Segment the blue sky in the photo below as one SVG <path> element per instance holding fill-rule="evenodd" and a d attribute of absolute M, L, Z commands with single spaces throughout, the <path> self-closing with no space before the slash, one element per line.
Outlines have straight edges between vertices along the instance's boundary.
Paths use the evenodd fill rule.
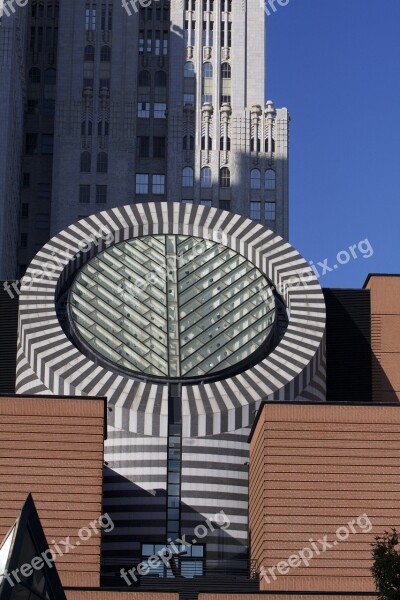
<path fill-rule="evenodd" d="M 267 95 L 278 106 L 288 106 L 291 115 L 290 194 L 290 241 L 308 260 L 338 266 L 336 270 L 326 272 L 319 280 L 324 287 L 360 287 L 369 272 L 400 272 L 400 0 L 289 0 L 289 4 L 267 18 Z M 354 252 L 358 257 L 340 266 L 336 260 L 337 254 L 356 244 Z M 367 238 L 374 252 L 369 259 L 364 258 L 357 245 Z M 345 254 L 339 257 L 345 263 Z M 372 253 L 364 249 L 365 256 Z"/>

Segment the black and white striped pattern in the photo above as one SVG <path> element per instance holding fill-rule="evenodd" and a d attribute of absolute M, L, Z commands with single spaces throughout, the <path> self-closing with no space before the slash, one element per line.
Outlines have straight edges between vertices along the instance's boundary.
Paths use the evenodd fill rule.
<path fill-rule="evenodd" d="M 248 542 L 248 473 L 249 447 L 247 441 L 250 431 L 246 428 L 234 432 L 216 435 L 204 438 L 184 438 L 183 443 L 182 482 L 182 532 L 186 534 L 188 540 L 207 544 L 207 558 L 213 560 L 234 558 L 246 558 Z M 196 526 L 205 522 L 205 529 L 199 528 L 200 537 L 198 539 Z M 218 525 L 218 513 L 220 515 L 222 527 Z"/>
<path fill-rule="evenodd" d="M 185 386 L 183 390 L 183 434 L 187 437 L 214 435 L 250 426 L 254 412 L 263 398 L 293 400 L 305 393 L 309 399 L 324 399 L 325 327 L 325 306 L 321 288 L 306 261 L 284 240 L 259 224 L 233 213 L 202 206 L 172 203 L 147 203 L 116 208 L 90 216 L 71 226 L 50 240 L 36 256 L 24 277 L 20 301 L 17 393 L 42 392 L 77 395 L 106 395 L 109 401 L 111 425 L 142 435 L 167 436 L 167 388 L 163 384 L 147 383 L 120 375 L 97 365 L 81 353 L 70 341 L 60 326 L 54 302 L 79 268 L 100 251 L 122 241 L 150 234 L 173 234 L 192 235 L 224 243 L 252 261 L 270 280 L 284 298 L 289 316 L 289 324 L 285 335 L 273 352 L 259 364 L 236 376 L 215 383 Z M 291 280 L 296 282 L 291 288 L 288 284 Z"/>
<path fill-rule="evenodd" d="M 262 399 L 289 400 L 300 399 L 325 400 L 325 306 L 321 289 L 313 273 L 304 260 L 288 243 L 260 225 L 232 213 L 200 206 L 169 203 L 150 203 L 113 209 L 81 220 L 52 239 L 36 256 L 26 274 L 20 300 L 17 393 L 107 396 L 109 404 L 108 440 L 105 448 L 104 508 L 113 518 L 115 529 L 104 537 L 102 556 L 103 582 L 112 582 L 121 565 L 129 567 L 140 561 L 140 544 L 165 542 L 166 521 L 168 390 L 167 385 L 141 381 L 98 366 L 76 348 L 64 332 L 57 315 L 56 301 L 70 286 L 75 273 L 96 254 L 111 245 L 147 234 L 183 234 L 211 239 L 232 248 L 254 263 L 280 292 L 286 304 L 289 320 L 285 334 L 273 352 L 262 362 L 236 376 L 214 383 L 182 386 L 183 434 L 181 525 L 189 540 L 196 538 L 196 527 L 202 523 L 207 530 L 205 540 L 208 559 L 220 559 L 245 556 L 247 551 L 248 432 Z M 222 509 L 230 523 L 227 529 L 206 525 Z M 100 229 L 106 229 L 112 234 L 101 237 Z M 291 278 L 297 278 L 293 287 L 287 285 Z"/>
<path fill-rule="evenodd" d="M 249 447 L 247 441 L 250 429 L 242 429 L 237 431 L 204 438 L 183 438 L 182 462 L 181 532 L 189 543 L 205 544 L 207 549 L 207 559 L 211 561 L 246 559 L 248 547 L 248 473 Z M 104 472 L 103 509 L 109 514 L 115 525 L 114 531 L 104 534 L 102 546 L 102 574 L 103 584 L 115 584 L 115 576 L 122 567 L 129 568 L 140 561 L 141 543 L 165 543 L 167 479 L 167 438 L 146 437 L 109 427 L 105 450 L 106 467 Z"/>

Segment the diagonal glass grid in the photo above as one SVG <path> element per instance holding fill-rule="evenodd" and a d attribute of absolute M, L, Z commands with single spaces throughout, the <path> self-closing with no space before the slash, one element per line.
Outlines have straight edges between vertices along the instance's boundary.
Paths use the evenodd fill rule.
<path fill-rule="evenodd" d="M 104 251 L 82 268 L 72 286 L 69 296 L 69 312 L 75 333 L 98 355 L 116 366 L 137 374 L 168 378 L 196 378 L 218 373 L 234 367 L 256 352 L 269 338 L 276 321 L 275 297 L 267 280 L 253 264 L 233 250 L 215 242 L 189 236 L 169 235 L 158 235 L 134 239 Z"/>

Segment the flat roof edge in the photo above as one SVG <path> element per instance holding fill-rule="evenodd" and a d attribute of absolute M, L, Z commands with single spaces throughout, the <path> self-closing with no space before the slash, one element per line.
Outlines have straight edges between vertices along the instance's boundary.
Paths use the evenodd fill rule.
<path fill-rule="evenodd" d="M 325 401 L 289 401 L 267 400 L 261 402 L 255 419 L 248 437 L 248 443 L 250 443 L 264 406 L 269 405 L 299 405 L 314 406 L 318 405 L 323 406 L 347 406 L 370 407 L 396 407 L 400 408 L 400 402 L 345 402 L 335 401 L 331 402 Z"/>

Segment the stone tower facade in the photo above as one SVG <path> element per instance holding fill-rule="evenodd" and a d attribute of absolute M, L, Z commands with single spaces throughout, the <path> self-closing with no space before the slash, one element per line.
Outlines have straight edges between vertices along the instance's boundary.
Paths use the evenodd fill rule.
<path fill-rule="evenodd" d="M 20 7 L 16 6 L 11 9 L 0 2 L 0 113 L 1 117 L 0 128 L 0 280 L 14 278 L 17 270 L 17 248 L 19 237 L 18 222 L 19 200 L 21 173 L 21 157 L 23 150 L 23 139 L 24 105 L 26 98 L 26 93 L 24 69 L 24 60 L 26 37 L 26 12 Z"/>
<path fill-rule="evenodd" d="M 161 0 L 144 8 L 135 3 L 106 0 L 101 3 L 73 0 L 61 4 L 51 226 L 52 235 L 80 218 L 102 209 L 133 202 L 145 202 L 151 200 L 193 202 L 223 208 L 258 220 L 288 238 L 288 113 L 286 109 L 275 109 L 272 102 L 265 103 L 265 22 L 263 9 L 258 0 L 240 2 L 209 0 Z"/>
<path fill-rule="evenodd" d="M 156 0 L 146 7 L 137 0 L 68 1 L 44 0 L 19 9 L 19 13 L 4 20 L 0 34 L 4 48 L 1 99 L 4 114 L 10 114 L 8 134 L 0 140 L 0 152 L 6 156 L 0 167 L 0 180 L 4 231 L 0 262 L 3 279 L 22 275 L 35 254 L 50 237 L 77 220 L 101 210 L 135 202 L 178 201 L 223 208 L 258 221 L 288 239 L 288 111 L 265 101 L 265 14 L 258 0 Z M 12 106 L 7 103 L 11 97 L 16 99 Z M 18 51 L 10 50 L 10 42 Z"/>
<path fill-rule="evenodd" d="M 288 130 L 289 118 L 287 109 L 275 109 L 272 102 L 265 103 L 265 22 L 263 9 L 258 0 L 237 1 L 225 0 L 188 0 L 171 4 L 171 56 L 168 133 L 169 144 L 168 165 L 168 196 L 226 209 L 262 222 L 287 239 L 288 235 Z M 189 186 L 193 172 L 193 186 Z"/>

